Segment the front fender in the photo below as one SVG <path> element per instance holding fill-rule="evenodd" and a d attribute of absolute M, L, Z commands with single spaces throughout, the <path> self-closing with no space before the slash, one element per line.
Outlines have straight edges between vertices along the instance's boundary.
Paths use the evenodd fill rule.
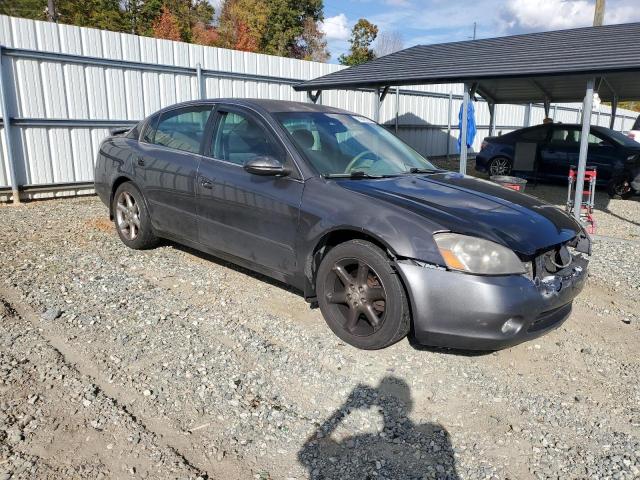
<path fill-rule="evenodd" d="M 385 246 L 395 257 L 419 259 L 429 263 L 444 264 L 433 238 L 433 233 L 445 228 L 419 215 L 384 201 L 376 200 L 354 191 L 343 188 L 333 182 L 328 182 L 320 178 L 312 178 L 305 183 L 299 223 L 299 265 L 308 266 L 316 248 L 329 233 L 337 231 L 353 231 L 373 238 Z M 310 281 L 310 272 L 305 270 L 305 276 Z"/>

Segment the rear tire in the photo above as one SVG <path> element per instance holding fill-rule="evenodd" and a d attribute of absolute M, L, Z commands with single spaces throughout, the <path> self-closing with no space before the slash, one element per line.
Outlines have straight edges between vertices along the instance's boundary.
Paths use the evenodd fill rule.
<path fill-rule="evenodd" d="M 158 238 L 153 231 L 149 214 L 142 194 L 138 188 L 131 182 L 124 182 L 117 189 L 113 197 L 112 209 L 113 213 L 115 226 L 119 236 L 123 243 L 130 248 L 135 249 L 149 249 L 155 247 L 158 243 Z"/>
<path fill-rule="evenodd" d="M 496 157 L 491 159 L 488 165 L 489 176 L 507 176 L 511 173 L 512 167 L 512 161 L 505 157 Z"/>
<path fill-rule="evenodd" d="M 316 280 L 316 289 L 319 307 L 329 327 L 340 339 L 357 348 L 369 350 L 382 349 L 404 338 L 410 330 L 410 310 L 406 293 L 398 274 L 393 268 L 389 259 L 385 252 L 371 242 L 360 240 L 351 240 L 332 248 L 324 257 L 319 267 Z"/>

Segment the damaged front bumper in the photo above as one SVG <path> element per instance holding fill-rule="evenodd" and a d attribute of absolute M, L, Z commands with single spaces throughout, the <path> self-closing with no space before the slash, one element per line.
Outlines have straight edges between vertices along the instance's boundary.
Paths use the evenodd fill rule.
<path fill-rule="evenodd" d="M 577 253 L 569 266 L 554 274 L 532 279 L 522 275 L 488 276 L 472 275 L 407 261 L 397 261 L 397 267 L 409 291 L 411 302 L 415 342 L 426 345 L 474 350 L 496 350 L 509 347 L 540 336 L 562 324 L 570 314 L 573 300 L 583 288 L 586 280 L 588 260 Z"/>

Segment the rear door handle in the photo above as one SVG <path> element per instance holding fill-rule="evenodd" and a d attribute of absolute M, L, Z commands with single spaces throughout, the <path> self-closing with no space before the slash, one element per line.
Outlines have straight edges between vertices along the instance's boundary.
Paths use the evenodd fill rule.
<path fill-rule="evenodd" d="M 138 157 L 137 159 L 137 163 L 139 166 L 143 166 L 145 165 L 145 161 L 143 157 Z"/>
<path fill-rule="evenodd" d="M 212 189 L 213 187 L 213 180 L 203 176 L 201 176 L 200 179 L 200 185 L 204 188 L 208 189 Z"/>

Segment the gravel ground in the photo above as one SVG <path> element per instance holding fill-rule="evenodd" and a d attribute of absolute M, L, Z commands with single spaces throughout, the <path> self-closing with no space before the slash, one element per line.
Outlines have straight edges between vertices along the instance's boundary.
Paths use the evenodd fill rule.
<path fill-rule="evenodd" d="M 340 342 L 325 325 L 318 310 L 311 309 L 297 293 L 276 282 L 171 243 L 147 252 L 130 251 L 119 241 L 103 205 L 94 196 L 0 207 L 0 264 L 4 272 L 0 284 L 0 478 L 213 478 L 240 479 L 367 478 L 371 479 L 438 478 L 444 479 L 635 478 L 640 477 L 640 370 L 637 350 L 640 334 L 639 204 L 635 201 L 607 202 L 594 248 L 589 281 L 569 320 L 559 329 L 536 341 L 491 354 L 478 355 L 412 347 L 406 340 L 380 352 L 359 351 Z M 564 187 L 537 186 L 535 192 L 562 204 Z"/>

